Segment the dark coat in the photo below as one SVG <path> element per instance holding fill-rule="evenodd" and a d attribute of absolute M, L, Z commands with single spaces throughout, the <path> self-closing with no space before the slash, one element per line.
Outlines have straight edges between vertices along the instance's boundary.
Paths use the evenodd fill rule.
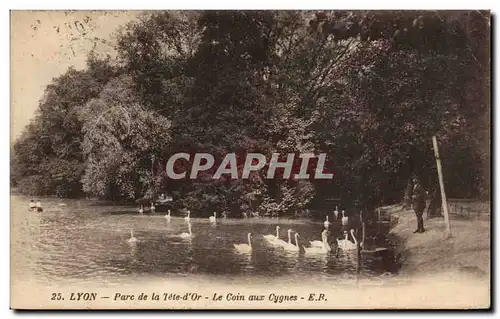
<path fill-rule="evenodd" d="M 416 183 L 414 187 L 413 192 L 413 201 L 415 210 L 422 210 L 425 208 L 426 204 L 426 199 L 425 192 L 423 188 L 420 183 Z"/>

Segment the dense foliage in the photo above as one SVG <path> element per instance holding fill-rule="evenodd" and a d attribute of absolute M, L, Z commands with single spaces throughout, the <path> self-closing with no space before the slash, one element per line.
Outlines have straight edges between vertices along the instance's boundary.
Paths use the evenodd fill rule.
<path fill-rule="evenodd" d="M 12 149 L 12 182 L 23 192 L 30 194 L 56 194 L 60 196 L 78 196 L 84 193 L 110 199 L 137 199 L 147 193 L 167 192 L 173 194 L 179 207 L 188 207 L 195 213 L 210 215 L 214 208 L 234 214 L 247 213 L 263 215 L 301 214 L 308 208 L 323 209 L 327 199 L 338 198 L 347 209 L 370 209 L 379 204 L 400 200 L 409 177 L 418 173 L 430 190 L 437 185 L 431 137 L 437 135 L 440 143 L 447 191 L 451 197 L 489 196 L 489 83 L 490 79 L 489 44 L 490 16 L 484 12 L 372 12 L 240 11 L 172 12 L 153 12 L 126 26 L 119 36 L 116 60 L 90 57 L 85 71 L 69 70 L 48 85 L 37 115 Z M 217 179 L 169 180 L 165 173 L 166 160 L 176 152 L 206 152 L 223 156 L 231 151 L 240 154 L 259 152 L 269 156 L 273 153 L 328 153 L 328 168 L 336 172 L 333 181 L 302 181 L 264 178 L 265 172 L 252 174 L 249 180 Z"/>

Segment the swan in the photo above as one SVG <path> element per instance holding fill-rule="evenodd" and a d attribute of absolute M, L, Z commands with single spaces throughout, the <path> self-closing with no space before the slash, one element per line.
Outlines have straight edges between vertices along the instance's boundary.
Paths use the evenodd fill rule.
<path fill-rule="evenodd" d="M 239 251 L 240 252 L 245 253 L 249 253 L 252 251 L 251 238 L 251 233 L 248 233 L 247 237 L 248 241 L 248 244 L 233 244 L 235 249 Z"/>
<path fill-rule="evenodd" d="M 284 247 L 288 245 L 293 245 L 292 242 L 291 238 L 291 234 L 293 230 L 292 229 L 288 229 L 287 231 L 288 235 L 288 242 L 285 241 L 281 239 L 276 239 L 273 243 L 280 246 Z"/>
<path fill-rule="evenodd" d="M 184 219 L 185 221 L 189 223 L 190 221 L 190 212 L 188 209 L 187 214 L 187 215 Z"/>
<path fill-rule="evenodd" d="M 338 219 L 339 211 L 338 210 L 338 206 L 336 206 L 334 212 L 335 219 Z"/>
<path fill-rule="evenodd" d="M 137 243 L 138 241 L 138 240 L 134 235 L 134 233 L 132 229 L 130 232 L 130 238 L 128 240 L 129 243 Z"/>
<path fill-rule="evenodd" d="M 209 219 L 210 222 L 215 223 L 216 221 L 216 212 L 214 212 L 213 216 L 210 216 Z"/>
<path fill-rule="evenodd" d="M 345 216 L 345 212 L 346 211 L 342 210 L 342 216 L 343 216 L 341 220 L 343 226 L 346 226 L 348 223 L 348 218 L 349 217 Z"/>
<path fill-rule="evenodd" d="M 326 219 L 324 223 L 325 228 L 328 228 L 330 225 L 329 219 L 328 215 L 326 215 Z"/>
<path fill-rule="evenodd" d="M 138 213 L 141 214 L 143 214 L 144 210 L 142 204 L 138 210 Z"/>
<path fill-rule="evenodd" d="M 180 237 L 183 238 L 191 238 L 193 236 L 192 233 L 191 227 L 191 223 L 189 223 L 188 226 L 188 233 L 184 232 L 180 234 Z"/>
<path fill-rule="evenodd" d="M 299 245 L 298 244 L 298 240 L 299 234 L 297 233 L 295 233 L 295 245 L 291 243 L 288 243 L 288 244 L 284 246 L 284 249 L 288 251 L 297 251 L 297 253 L 300 249 Z"/>
<path fill-rule="evenodd" d="M 351 235 L 354 240 L 354 243 L 349 240 L 348 239 L 348 232 L 346 231 L 344 232 L 345 236 L 345 239 L 337 239 L 338 248 L 344 250 L 353 250 L 357 249 L 357 241 L 354 235 L 354 229 L 351 229 L 350 231 Z"/>
<path fill-rule="evenodd" d="M 322 236 L 323 241 L 322 241 L 320 246 L 313 246 L 312 244 L 310 248 L 303 246 L 305 253 L 308 254 L 326 253 L 330 251 L 331 249 L 328 243 L 327 244 L 327 239 L 326 232 L 324 232 L 323 231 Z"/>
<path fill-rule="evenodd" d="M 279 246 L 283 247 L 289 244 L 291 244 L 291 237 L 292 229 L 288 229 L 287 234 L 288 232 L 288 242 L 285 241 L 279 238 L 279 237 L 273 240 L 274 241 L 268 241 L 273 245 Z M 279 235 L 278 231 L 277 230 L 277 235 Z"/>
<path fill-rule="evenodd" d="M 323 247 L 326 237 L 328 231 L 326 229 L 321 232 L 321 236 L 322 240 L 320 241 L 318 240 L 310 241 L 310 246 L 313 247 Z"/>
<path fill-rule="evenodd" d="M 279 232 L 280 226 L 276 226 L 276 235 L 268 234 L 270 235 L 263 235 L 263 236 L 269 243 L 273 243 L 277 240 L 279 239 Z"/>
<path fill-rule="evenodd" d="M 169 208 L 168 212 L 169 213 L 165 215 L 166 220 L 169 221 L 171 220 L 171 212 Z"/>

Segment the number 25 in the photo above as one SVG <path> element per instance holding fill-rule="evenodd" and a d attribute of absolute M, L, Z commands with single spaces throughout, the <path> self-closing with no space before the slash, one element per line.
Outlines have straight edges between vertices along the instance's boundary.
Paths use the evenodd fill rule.
<path fill-rule="evenodd" d="M 61 300 L 62 298 L 62 294 L 60 293 L 52 293 L 51 301 L 52 300 Z"/>

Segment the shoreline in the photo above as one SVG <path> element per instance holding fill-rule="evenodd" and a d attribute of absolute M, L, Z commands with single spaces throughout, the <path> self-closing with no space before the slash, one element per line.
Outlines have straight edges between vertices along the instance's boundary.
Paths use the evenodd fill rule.
<path fill-rule="evenodd" d="M 402 261 L 399 276 L 418 277 L 432 275 L 446 274 L 459 277 L 466 277 L 476 280 L 485 280 L 490 282 L 491 274 L 490 220 L 472 219 L 459 219 L 451 214 L 450 218 L 452 237 L 446 238 L 444 218 L 436 218 L 428 219 L 424 213 L 424 226 L 427 232 L 420 234 L 413 234 L 416 224 L 416 219 L 413 210 L 404 210 L 401 205 L 394 205 L 382 208 L 389 217 L 398 219 L 388 236 L 395 245 L 395 253 L 400 255 Z"/>

